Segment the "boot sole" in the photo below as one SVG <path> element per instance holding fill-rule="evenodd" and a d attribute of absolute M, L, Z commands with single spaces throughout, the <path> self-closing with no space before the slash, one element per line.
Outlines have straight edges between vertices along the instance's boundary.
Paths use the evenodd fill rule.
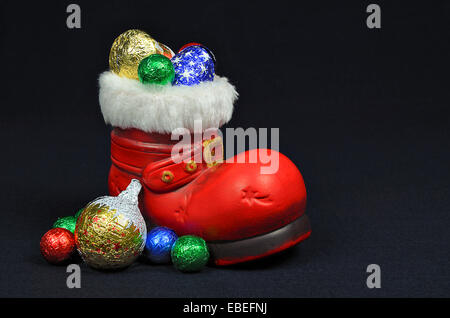
<path fill-rule="evenodd" d="M 309 219 L 305 214 L 294 221 L 278 229 L 268 233 L 250 238 L 237 241 L 216 243 L 212 242 L 208 242 L 209 250 L 214 263 L 217 265 L 229 265 L 261 258 L 279 252 L 295 245 L 310 236 L 311 230 Z"/>

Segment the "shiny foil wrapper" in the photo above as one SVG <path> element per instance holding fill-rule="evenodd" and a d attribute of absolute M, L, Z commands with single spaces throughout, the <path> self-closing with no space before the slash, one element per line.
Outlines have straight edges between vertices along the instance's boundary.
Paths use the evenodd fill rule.
<path fill-rule="evenodd" d="M 74 216 L 77 220 L 81 214 L 82 213 L 84 208 L 80 209 L 79 209 L 75 215 L 76 216 Z"/>
<path fill-rule="evenodd" d="M 178 53 L 180 52 L 186 48 L 192 46 L 199 46 L 205 49 L 210 55 L 213 60 L 214 64 L 216 64 L 216 60 L 215 56 L 211 50 L 205 46 L 199 43 L 195 42 L 191 42 L 191 43 L 186 44 L 179 49 Z"/>
<path fill-rule="evenodd" d="M 92 267 L 100 269 L 116 269 L 125 267 L 134 262 L 144 249 L 147 234 L 145 222 L 138 208 L 138 196 L 141 186 L 138 180 L 132 180 L 128 188 L 116 197 L 107 196 L 99 198 L 87 205 L 81 214 L 77 222 L 75 233 L 75 241 L 79 252 L 84 261 Z"/>
<path fill-rule="evenodd" d="M 178 53 L 185 49 L 186 48 L 190 46 L 202 46 L 202 44 L 195 42 L 191 42 L 189 43 L 184 45 L 179 49 Z"/>
<path fill-rule="evenodd" d="M 164 227 L 157 227 L 150 230 L 147 234 L 146 247 L 146 251 L 145 255 L 151 262 L 160 264 L 169 263 L 171 259 L 171 250 L 176 241 L 177 241 L 178 237 L 174 231 L 168 228 Z"/>
<path fill-rule="evenodd" d="M 53 228 L 63 228 L 68 230 L 72 233 L 74 233 L 76 225 L 77 218 L 74 216 L 67 216 L 65 217 L 60 218 L 53 224 Z"/>
<path fill-rule="evenodd" d="M 69 230 L 62 228 L 53 228 L 44 234 L 40 242 L 40 251 L 43 257 L 49 262 L 55 264 L 62 262 L 70 258 L 72 253 L 75 248 L 75 243 L 73 234 Z"/>
<path fill-rule="evenodd" d="M 209 259 L 209 252 L 206 243 L 202 238 L 190 235 L 186 235 L 179 238 L 173 246 L 171 252 L 171 258 L 174 265 L 177 269 L 183 272 L 193 272 L 200 271 L 207 263 Z"/>
<path fill-rule="evenodd" d="M 205 48 L 201 46 L 192 45 L 187 47 L 173 57 L 172 60 L 175 72 L 175 77 L 172 85 L 183 85 L 188 86 L 197 85 L 203 82 L 214 80 L 214 62 L 211 56 Z"/>
<path fill-rule="evenodd" d="M 161 43 L 159 43 L 160 46 L 162 50 L 162 53 L 160 53 L 170 59 L 176 54 L 167 46 Z"/>
<path fill-rule="evenodd" d="M 152 54 L 162 54 L 163 50 L 158 42 L 153 39 L 150 35 L 143 31 L 135 29 L 131 29 L 123 33 L 116 38 L 110 50 L 109 61 L 110 70 L 120 76 L 138 80 L 138 74 L 137 72 L 139 64 L 142 59 Z"/>
<path fill-rule="evenodd" d="M 162 55 L 158 54 L 154 54 L 143 59 L 140 64 L 138 68 L 138 76 L 141 83 L 148 84 L 155 84 L 162 85 L 171 84 L 174 78 L 174 69 L 172 63 L 170 59 Z"/>

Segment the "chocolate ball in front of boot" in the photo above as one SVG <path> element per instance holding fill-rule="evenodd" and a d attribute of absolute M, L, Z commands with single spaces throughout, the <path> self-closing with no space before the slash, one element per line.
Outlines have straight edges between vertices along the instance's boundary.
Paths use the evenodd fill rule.
<path fill-rule="evenodd" d="M 171 250 L 176 241 L 177 241 L 178 237 L 174 231 L 166 227 L 156 227 L 149 231 L 147 235 L 145 254 L 146 256 L 151 262 L 159 264 L 169 263 L 171 259 Z"/>
<path fill-rule="evenodd" d="M 40 251 L 42 255 L 49 263 L 56 264 L 64 261 L 70 258 L 75 248 L 75 243 L 74 236 L 71 232 L 66 229 L 62 228 L 53 228 L 44 234 L 40 242 Z"/>
<path fill-rule="evenodd" d="M 77 218 L 74 216 L 65 216 L 67 217 L 58 218 L 58 220 L 53 224 L 53 228 L 64 228 L 68 230 L 72 233 L 74 233 L 76 225 Z"/>
<path fill-rule="evenodd" d="M 172 83 L 174 76 L 174 68 L 170 59 L 162 55 L 158 54 L 152 54 L 141 61 L 138 68 L 138 76 L 140 81 L 144 84 L 153 84 L 164 85 Z"/>
<path fill-rule="evenodd" d="M 179 238 L 173 246 L 172 248 L 171 255 L 172 261 L 174 265 L 179 271 L 186 272 L 193 272 L 200 271 L 207 263 L 209 259 L 209 253 L 208 248 L 205 241 L 201 238 L 196 236 L 186 235 Z"/>
<path fill-rule="evenodd" d="M 214 61 L 207 49 L 202 46 L 193 45 L 188 47 L 187 47 L 173 57 L 172 60 L 175 72 L 175 77 L 173 85 L 181 85 L 190 86 L 214 80 Z"/>
<path fill-rule="evenodd" d="M 74 217 L 78 220 L 79 216 L 80 216 L 84 209 L 85 208 L 82 208 L 78 210 Z"/>
<path fill-rule="evenodd" d="M 108 196 L 99 198 L 88 204 L 78 219 L 75 234 L 75 239 L 78 250 L 84 261 L 92 267 L 99 269 L 116 269 L 125 267 L 131 264 L 141 253 L 145 246 L 146 234 L 146 227 L 145 222 L 138 208 L 138 194 L 141 188 L 139 181 L 133 180 L 125 191 L 121 192 L 117 197 L 112 197 Z"/>
<path fill-rule="evenodd" d="M 114 41 L 110 51 L 109 62 L 110 70 L 120 76 L 138 80 L 138 66 L 142 59 L 152 54 L 162 54 L 163 50 L 157 41 L 153 39 L 150 35 L 143 31 L 135 29 L 132 29 L 120 34 Z"/>

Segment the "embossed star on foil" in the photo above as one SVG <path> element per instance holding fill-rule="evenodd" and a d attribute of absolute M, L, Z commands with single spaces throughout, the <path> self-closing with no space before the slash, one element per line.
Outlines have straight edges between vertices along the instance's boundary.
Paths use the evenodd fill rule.
<path fill-rule="evenodd" d="M 173 85 L 181 85 L 192 86 L 207 81 L 213 81 L 214 77 L 214 61 L 206 49 L 200 46 L 189 46 L 174 56 L 172 60 L 175 72 L 175 77 Z"/>

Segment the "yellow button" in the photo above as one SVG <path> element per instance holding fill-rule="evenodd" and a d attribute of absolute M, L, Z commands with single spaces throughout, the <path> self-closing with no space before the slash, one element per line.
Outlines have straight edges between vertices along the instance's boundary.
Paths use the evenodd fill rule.
<path fill-rule="evenodd" d="M 164 183 L 168 183 L 172 182 L 174 178 L 174 174 L 170 171 L 166 170 L 167 171 L 163 171 L 161 179 Z"/>
<path fill-rule="evenodd" d="M 197 168 L 197 164 L 192 160 L 190 162 L 186 164 L 185 169 L 186 171 L 190 173 L 194 172 Z"/>

